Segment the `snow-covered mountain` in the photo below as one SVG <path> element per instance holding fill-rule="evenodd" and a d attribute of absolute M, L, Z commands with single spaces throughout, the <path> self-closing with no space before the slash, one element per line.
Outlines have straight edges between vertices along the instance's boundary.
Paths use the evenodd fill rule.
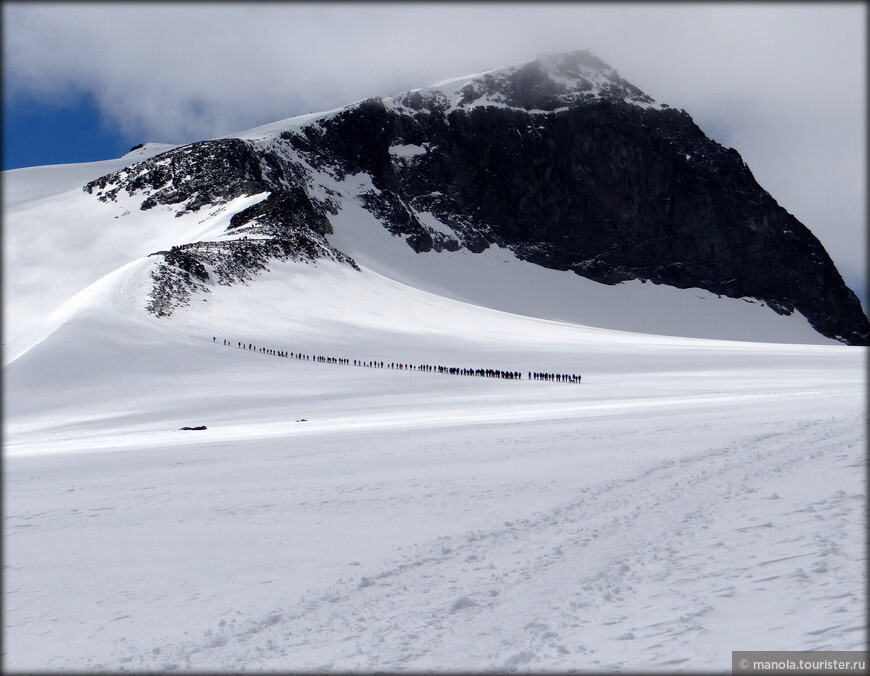
<path fill-rule="evenodd" d="M 8 173 L 6 206 L 39 223 L 39 232 L 89 239 L 113 261 L 95 270 L 56 247 L 61 258 L 38 283 L 57 288 L 56 305 L 111 271 L 145 254 L 153 256 L 147 309 L 158 316 L 168 316 L 197 296 L 230 284 L 251 281 L 274 260 L 330 258 L 352 265 L 360 256 L 373 271 L 393 273 L 403 256 L 376 231 L 359 236 L 373 220 L 419 253 L 404 265 L 401 281 L 490 307 L 595 326 L 664 334 L 766 341 L 819 341 L 802 329 L 805 322 L 828 338 L 865 345 L 870 324 L 819 242 L 757 185 L 737 153 L 708 140 L 685 113 L 657 103 L 587 51 L 550 56 L 382 99 L 370 99 L 327 113 L 293 118 L 228 137 L 175 148 L 151 144 L 139 146 L 117 162 L 43 171 L 49 184 L 83 187 L 87 195 L 73 200 L 80 214 L 72 231 L 66 212 L 69 195 L 37 203 L 29 199 L 34 169 Z M 28 317 L 34 280 L 15 276 L 9 298 L 22 300 Z M 511 293 L 488 269 L 492 255 L 510 267 Z M 30 228 L 19 227 L 20 248 L 44 255 Z M 9 352 L 15 356 L 29 340 L 23 328 Z M 577 273 L 575 280 L 549 271 Z M 60 171 L 74 179 L 62 185 Z M 466 252 L 489 254 L 468 260 Z M 82 279 L 71 289 L 69 275 Z"/>
<path fill-rule="evenodd" d="M 107 204 L 124 198 L 125 212 L 169 207 L 176 216 L 221 208 L 236 198 L 260 195 L 258 203 L 234 214 L 226 229 L 208 242 L 181 241 L 185 248 L 164 256 L 150 305 L 153 312 L 167 316 L 193 292 L 255 274 L 269 259 L 344 254 L 329 237 L 341 213 L 360 205 L 394 236 L 401 237 L 419 254 L 507 249 L 515 258 L 610 285 L 633 280 L 704 290 L 718 296 L 755 301 L 782 315 L 801 314 L 822 335 L 855 344 L 866 344 L 870 327 L 855 295 L 848 289 L 819 241 L 758 185 L 738 154 L 706 138 L 686 113 L 658 104 L 586 51 L 547 57 L 387 98 L 370 99 L 324 114 L 293 119 L 226 138 L 188 145 L 136 163 L 87 183 L 86 191 Z M 676 324 L 667 333 L 684 336 L 685 328 Z M 250 260 L 253 266 L 242 273 L 240 262 Z"/>
<path fill-rule="evenodd" d="M 713 246 L 728 252 L 735 229 L 749 254 L 792 240 L 811 253 L 796 267 L 835 300 L 815 306 L 798 293 L 730 297 L 728 289 L 664 283 L 706 269 L 701 263 L 629 276 L 634 264 L 602 240 L 601 267 L 574 265 L 584 250 L 553 224 L 527 240 L 514 222 L 494 219 L 502 179 L 517 193 L 500 214 L 552 208 L 543 191 L 525 194 L 505 165 L 563 140 L 555 128 L 580 129 L 580 109 L 637 120 L 667 119 L 685 133 L 688 117 L 653 101 L 588 54 L 553 57 L 179 148 L 146 143 L 115 161 L 8 171 L 3 174 L 4 510 L 4 669 L 11 671 L 595 670 L 727 670 L 733 649 L 865 649 L 865 349 L 819 333 L 826 319 L 846 316 L 847 298 L 804 230 L 768 204 L 746 229 L 724 225 Z M 735 207 L 747 198 L 742 169 L 710 203 Z M 734 156 L 696 137 L 693 157 L 715 174 L 713 158 Z M 700 213 L 689 192 L 674 201 L 670 213 Z M 604 201 L 624 210 L 629 176 Z M 689 254 L 687 231 L 669 246 Z M 604 164 L 582 164 L 593 177 Z"/>

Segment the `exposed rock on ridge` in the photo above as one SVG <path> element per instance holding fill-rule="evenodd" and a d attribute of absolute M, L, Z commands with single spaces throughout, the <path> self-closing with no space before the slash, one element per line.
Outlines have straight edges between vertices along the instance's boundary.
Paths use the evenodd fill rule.
<path fill-rule="evenodd" d="M 337 260 L 358 269 L 354 260 L 330 246 L 325 236 L 333 232 L 326 214 L 332 206 L 310 199 L 300 185 L 302 168 L 273 154 L 261 152 L 249 143 L 236 139 L 226 139 L 192 144 L 164 153 L 88 183 L 83 189 L 104 201 L 114 201 L 122 189 L 129 195 L 142 195 L 141 210 L 149 210 L 158 205 L 180 206 L 175 213 L 176 217 L 210 206 L 224 204 L 238 197 L 270 192 L 265 199 L 233 215 L 226 233 L 234 238 L 195 242 L 150 254 L 161 258 L 151 275 L 153 282 L 146 309 L 157 316 L 169 316 L 179 307 L 186 306 L 193 292 L 209 293 L 211 286 L 245 283 L 267 269 L 271 260 L 311 263 L 320 258 Z"/>
<path fill-rule="evenodd" d="M 244 238 L 235 240 L 196 242 L 151 254 L 161 259 L 151 275 L 153 284 L 145 309 L 159 317 L 169 316 L 179 307 L 189 305 L 190 295 L 195 292 L 209 293 L 214 284 L 226 286 L 250 281 L 262 271 L 267 271 L 269 262 L 273 260 L 283 261 L 290 260 L 303 263 L 310 263 L 320 258 L 336 260 L 358 268 L 353 260 L 328 245 L 323 238 L 313 238 L 303 231 L 288 236 L 252 239 Z"/>
<path fill-rule="evenodd" d="M 89 184 L 85 189 L 109 200 L 121 189 L 146 194 L 142 209 L 158 204 L 180 204 L 182 213 L 243 194 L 272 193 L 268 200 L 246 211 L 257 216 L 259 233 L 273 238 L 291 230 L 326 239 L 331 231 L 328 219 L 335 206 L 312 186 L 312 172 L 326 172 L 338 178 L 361 173 L 370 177 L 372 189 L 353 195 L 395 235 L 404 237 L 417 253 L 465 248 L 478 253 L 494 243 L 511 248 L 518 257 L 550 268 L 568 270 L 607 285 L 638 278 L 682 288 L 698 287 L 727 296 L 759 299 L 781 314 L 800 311 L 821 334 L 853 344 L 868 344 L 870 325 L 854 293 L 848 289 L 818 239 L 759 186 L 738 153 L 709 140 L 686 113 L 657 103 L 587 52 L 552 56 L 388 98 L 373 98 L 257 141 L 233 139 L 195 144 L 161 155 Z M 430 227 L 433 218 L 443 227 Z"/>

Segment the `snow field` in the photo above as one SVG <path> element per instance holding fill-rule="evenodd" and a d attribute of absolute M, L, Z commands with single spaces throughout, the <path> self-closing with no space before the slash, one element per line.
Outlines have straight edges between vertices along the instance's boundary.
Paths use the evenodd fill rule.
<path fill-rule="evenodd" d="M 679 404 L 665 409 L 631 408 L 589 418 L 565 416 L 518 422 L 496 416 L 463 426 L 431 417 L 426 425 L 316 426 L 318 418 L 295 424 L 300 434 L 259 434 L 255 423 L 225 436 L 216 422 L 205 432 L 171 432 L 180 441 L 118 450 L 9 457 L 6 472 L 7 619 L 7 667 L 16 668 L 260 670 L 541 669 L 724 669 L 733 649 L 859 649 L 863 640 L 863 423 L 860 407 L 847 390 L 828 399 L 775 397 L 716 406 Z M 419 418 L 426 418 L 426 386 L 435 376 L 356 370 L 375 380 L 404 375 L 416 383 Z M 517 384 L 468 378 L 475 386 Z M 353 368 L 312 365 L 310 369 L 352 372 Z M 467 379 L 443 377 L 458 388 Z"/>
<path fill-rule="evenodd" d="M 261 284 L 220 289 L 195 300 L 168 323 L 136 310 L 142 270 L 132 265 L 104 294 L 92 296 L 54 333 L 6 367 L 5 433 L 6 667 L 15 670 L 509 670 L 726 669 L 733 649 L 860 648 L 864 615 L 863 348 L 757 344 L 627 334 L 494 311 L 410 289 L 385 277 L 320 261 L 317 266 L 274 266 Z M 275 349 L 347 358 L 583 373 L 583 385 L 501 380 L 304 362 L 222 345 L 223 338 Z M 366 310 L 378 298 L 383 316 L 373 321 Z M 179 426 L 202 424 L 207 431 L 178 431 Z"/>
<path fill-rule="evenodd" d="M 638 283 L 603 287 L 573 275 L 528 266 L 503 250 L 416 255 L 355 203 L 354 196 L 372 187 L 359 177 L 322 184 L 342 197 L 330 242 L 362 265 L 275 263 L 253 283 L 199 293 L 167 320 L 145 314 L 152 251 L 222 234 L 232 213 L 264 197 L 255 195 L 209 213 L 174 218 L 170 210 L 139 211 L 136 199 L 104 205 L 74 188 L 126 162 L 14 172 L 4 174 L 4 669 L 11 671 L 231 670 L 670 671 L 727 670 L 732 649 L 866 649 L 865 349 L 833 344 L 815 333 L 802 316 L 781 317 L 756 303 Z M 282 358 L 222 345 L 223 339 L 308 355 L 522 371 L 523 382 L 333 365 Z M 583 385 L 525 381 L 527 371 L 582 373 Z"/>

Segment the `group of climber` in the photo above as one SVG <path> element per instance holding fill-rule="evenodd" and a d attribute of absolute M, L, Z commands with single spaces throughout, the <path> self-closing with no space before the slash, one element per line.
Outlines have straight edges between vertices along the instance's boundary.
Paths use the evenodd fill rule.
<path fill-rule="evenodd" d="M 314 362 L 341 365 L 351 365 L 359 367 L 417 371 L 453 375 L 472 376 L 494 378 L 510 380 L 522 380 L 522 371 L 508 371 L 496 369 L 479 369 L 423 364 L 416 365 L 398 362 L 368 361 L 327 356 L 303 354 L 263 347 L 259 347 L 251 343 L 235 342 L 223 339 L 223 345 L 257 352 L 262 354 Z M 577 384 L 581 384 L 581 376 L 576 374 L 540 372 L 534 372 L 528 371 L 527 380 Z M 216 344 L 216 336 L 212 341 Z"/>
<path fill-rule="evenodd" d="M 577 384 L 581 383 L 582 376 L 575 374 L 562 374 L 529 372 L 528 376 L 530 380 L 540 380 L 552 382 L 557 382 Z"/>
<path fill-rule="evenodd" d="M 240 341 L 237 341 L 236 346 L 240 349 L 252 350 L 264 354 L 283 357 L 288 357 L 288 353 L 284 351 L 261 347 L 259 349 L 256 345 L 250 344 L 245 344 Z M 232 342 L 224 339 L 222 343 L 226 346 L 233 346 Z M 216 343 L 216 337 L 213 337 L 213 342 Z"/>

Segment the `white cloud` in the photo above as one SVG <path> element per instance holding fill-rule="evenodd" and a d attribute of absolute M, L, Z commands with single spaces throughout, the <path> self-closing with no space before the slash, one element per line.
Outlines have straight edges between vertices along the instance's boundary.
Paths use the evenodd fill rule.
<path fill-rule="evenodd" d="M 821 238 L 850 284 L 864 286 L 866 264 L 864 194 L 865 182 L 866 7 L 861 3 L 693 4 L 573 3 L 370 3 L 63 4 L 6 2 L 3 6 L 5 96 L 62 97 L 74 92 L 93 92 L 107 117 L 134 141 L 186 142 L 226 134 L 294 115 L 333 108 L 369 96 L 390 94 L 455 76 L 513 63 L 543 53 L 588 48 L 652 97 L 688 111 L 707 134 L 740 151 L 762 185 Z"/>

